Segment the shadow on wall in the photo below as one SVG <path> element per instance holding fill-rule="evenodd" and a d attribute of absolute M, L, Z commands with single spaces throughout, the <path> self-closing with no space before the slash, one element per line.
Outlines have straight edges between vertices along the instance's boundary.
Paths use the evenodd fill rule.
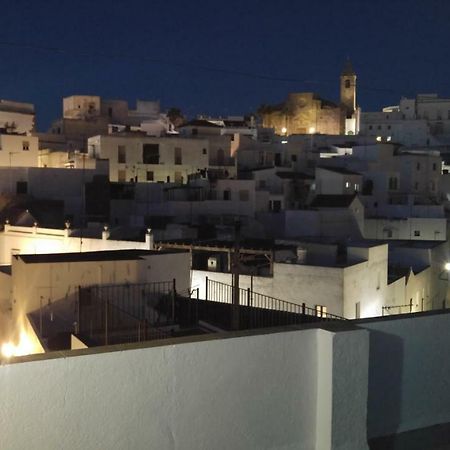
<path fill-rule="evenodd" d="M 375 436 L 390 434 L 394 434 L 398 431 L 401 420 L 402 384 L 403 366 L 403 340 L 397 336 L 375 330 L 371 330 L 370 334 L 369 353 L 369 367 L 367 428 L 368 438 Z"/>

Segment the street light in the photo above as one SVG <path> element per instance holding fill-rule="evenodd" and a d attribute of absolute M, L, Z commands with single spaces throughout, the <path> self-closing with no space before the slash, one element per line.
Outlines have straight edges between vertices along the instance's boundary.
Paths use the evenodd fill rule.
<path fill-rule="evenodd" d="M 446 288 L 446 292 L 445 297 L 442 303 L 445 310 L 446 306 L 446 301 L 448 296 L 450 281 L 450 262 L 446 262 L 444 265 L 444 269 L 439 275 L 439 279 L 446 281 L 447 281 Z M 446 277 L 441 276 L 445 273 L 446 273 Z"/>

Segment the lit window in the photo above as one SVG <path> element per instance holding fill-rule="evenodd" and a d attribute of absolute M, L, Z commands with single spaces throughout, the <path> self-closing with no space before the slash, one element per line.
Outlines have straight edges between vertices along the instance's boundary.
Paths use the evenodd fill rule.
<path fill-rule="evenodd" d="M 350 187 L 350 182 L 347 181 L 345 184 L 345 187 L 348 188 Z"/>
<path fill-rule="evenodd" d="M 327 313 L 327 307 L 323 305 L 316 305 L 315 309 L 316 311 L 316 316 L 319 317 L 326 317 Z"/>
<path fill-rule="evenodd" d="M 382 138 L 381 136 L 377 136 L 376 139 L 377 142 L 381 142 Z"/>

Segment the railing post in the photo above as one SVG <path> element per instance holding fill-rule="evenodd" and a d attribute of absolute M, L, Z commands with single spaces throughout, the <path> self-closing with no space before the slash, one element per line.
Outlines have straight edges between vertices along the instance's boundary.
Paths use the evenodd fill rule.
<path fill-rule="evenodd" d="M 250 288 L 247 288 L 247 306 L 251 306 L 251 292 Z"/>
<path fill-rule="evenodd" d="M 195 312 L 196 322 L 198 325 L 199 319 L 198 309 L 199 305 L 199 288 L 197 288 L 196 301 L 196 308 Z"/>
<path fill-rule="evenodd" d="M 205 293 L 205 300 L 208 300 L 208 287 L 209 281 L 207 275 L 206 278 Z"/>
<path fill-rule="evenodd" d="M 302 310 L 302 315 L 305 315 L 306 313 L 306 304 L 304 303 L 303 302 L 301 306 Z"/>
<path fill-rule="evenodd" d="M 172 323 L 175 323 L 175 309 L 176 291 L 176 280 L 174 277 L 172 284 Z"/>
<path fill-rule="evenodd" d="M 105 345 L 108 345 L 108 308 L 109 300 L 106 299 L 105 302 Z"/>
<path fill-rule="evenodd" d="M 42 296 L 40 296 L 40 307 L 39 322 L 40 336 L 42 339 L 43 330 L 43 326 L 42 309 Z"/>

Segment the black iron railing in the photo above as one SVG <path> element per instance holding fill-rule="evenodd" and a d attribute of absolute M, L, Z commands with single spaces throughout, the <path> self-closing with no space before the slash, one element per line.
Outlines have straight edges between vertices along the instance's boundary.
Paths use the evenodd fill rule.
<path fill-rule="evenodd" d="M 175 324 L 175 281 L 140 284 L 105 285 L 97 285 L 79 288 L 79 292 L 77 308 L 77 316 L 78 334 L 86 337 L 90 340 L 104 345 L 109 344 L 166 338 L 171 334 L 163 328 Z"/>
<path fill-rule="evenodd" d="M 255 292 L 249 288 L 245 289 L 239 287 L 239 305 L 263 309 L 303 315 L 310 315 L 324 320 L 328 319 L 333 320 L 344 320 L 344 318 L 324 311 L 323 308 L 313 308 L 307 305 L 303 302 L 299 304 L 286 301 L 263 294 Z M 218 302 L 232 304 L 233 302 L 233 286 L 228 284 L 212 280 L 206 277 L 205 292 L 205 299 Z"/>
<path fill-rule="evenodd" d="M 77 308 L 78 319 L 77 326 L 80 337 L 84 337 L 95 345 L 102 345 L 160 339 L 187 334 L 198 334 L 220 330 L 242 330 L 256 328 L 272 327 L 333 320 L 342 320 L 341 317 L 311 308 L 303 304 L 292 303 L 254 292 L 249 289 L 239 289 L 239 303 L 233 302 L 233 286 L 207 279 L 206 284 L 206 299 L 199 299 L 199 289 L 189 293 L 177 293 L 175 280 L 168 282 L 80 287 Z"/>

